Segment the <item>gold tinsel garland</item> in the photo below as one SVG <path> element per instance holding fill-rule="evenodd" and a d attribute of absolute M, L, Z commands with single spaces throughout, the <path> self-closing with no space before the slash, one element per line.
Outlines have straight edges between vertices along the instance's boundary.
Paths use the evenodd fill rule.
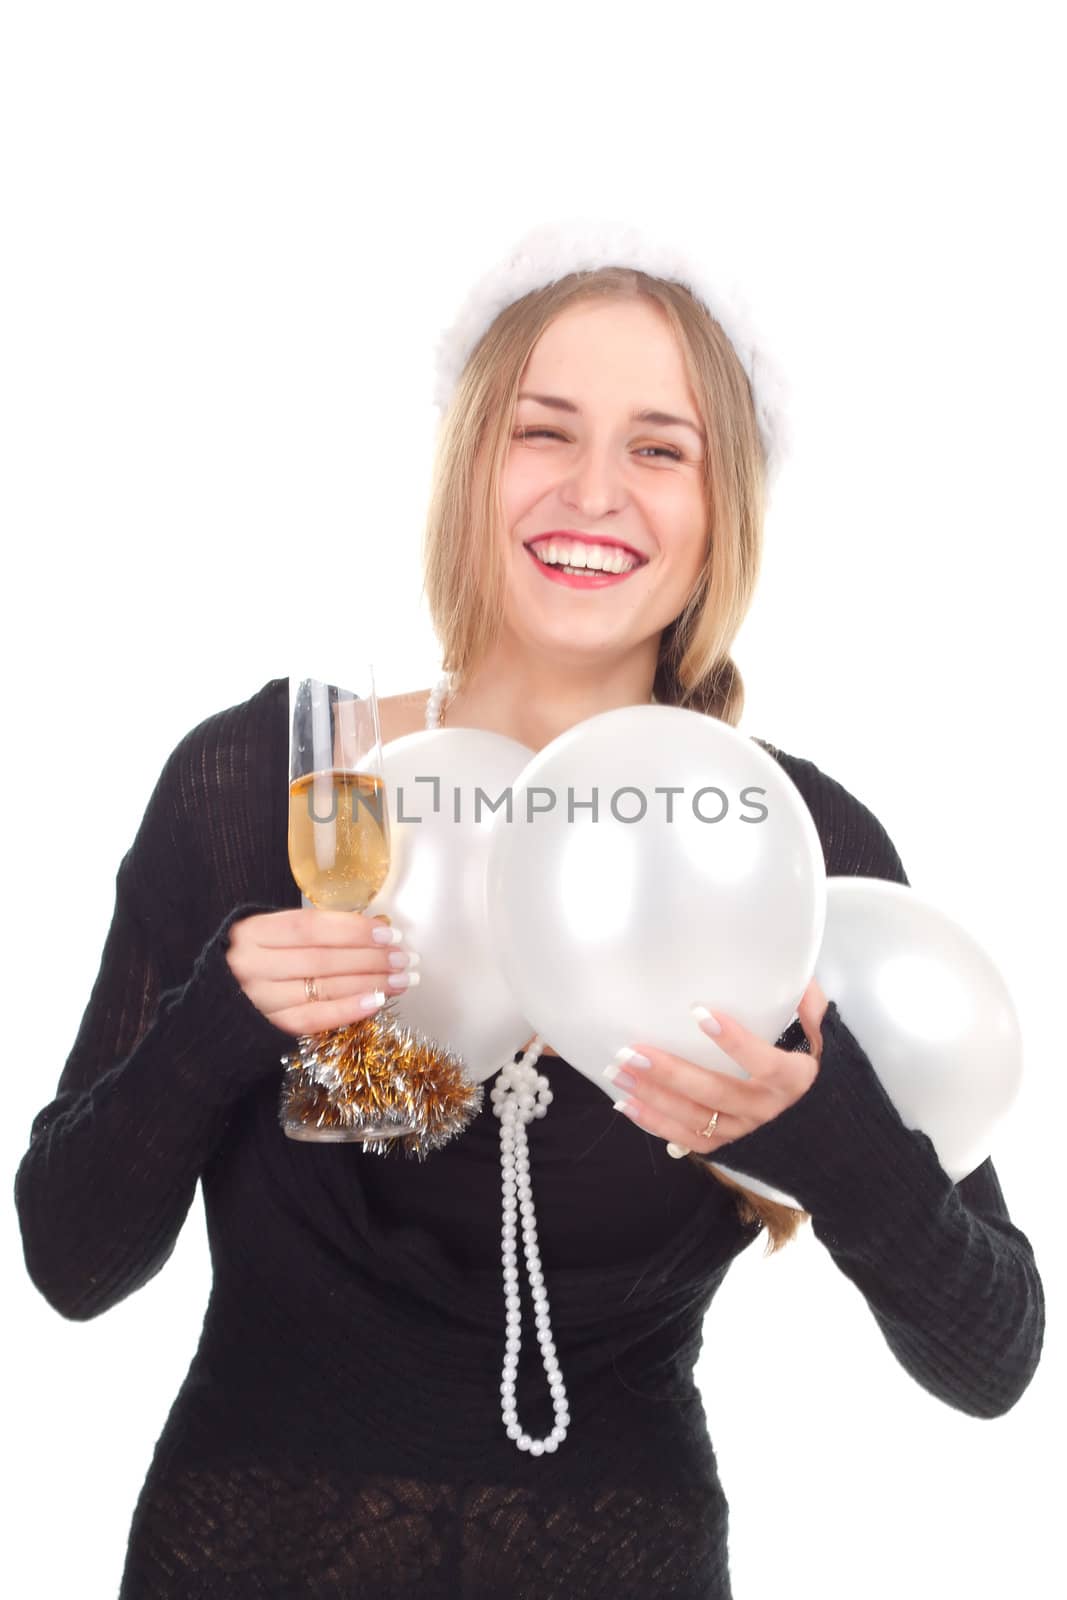
<path fill-rule="evenodd" d="M 285 1069 L 279 1119 L 291 1138 L 354 1140 L 371 1153 L 385 1155 L 397 1147 L 421 1159 L 464 1130 L 483 1105 L 483 1088 L 468 1078 L 461 1058 L 398 1023 L 387 1002 L 373 1016 L 354 1024 L 299 1039 L 296 1052 L 281 1059 Z M 393 1135 L 363 1137 L 361 1128 L 407 1130 Z"/>

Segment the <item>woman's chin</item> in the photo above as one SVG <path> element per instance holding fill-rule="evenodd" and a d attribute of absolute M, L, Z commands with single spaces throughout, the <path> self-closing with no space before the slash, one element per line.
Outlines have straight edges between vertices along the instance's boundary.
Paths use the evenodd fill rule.
<path fill-rule="evenodd" d="M 537 627 L 531 624 L 531 618 L 526 618 L 523 626 L 512 633 L 522 649 L 559 659 L 564 658 L 577 670 L 584 664 L 601 665 L 643 642 L 639 639 L 629 639 L 621 632 L 587 632 L 574 628 Z"/>

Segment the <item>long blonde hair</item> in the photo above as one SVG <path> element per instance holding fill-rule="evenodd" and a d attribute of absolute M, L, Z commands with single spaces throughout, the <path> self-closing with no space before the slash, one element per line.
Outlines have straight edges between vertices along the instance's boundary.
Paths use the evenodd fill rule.
<path fill-rule="evenodd" d="M 726 334 L 684 286 L 630 268 L 610 267 L 569 275 L 521 298 L 501 311 L 470 354 L 438 433 L 423 548 L 424 590 L 446 669 L 460 681 L 479 666 L 495 641 L 504 611 L 505 583 L 501 474 L 509 453 L 521 376 L 535 345 L 549 323 L 571 305 L 594 299 L 642 297 L 659 307 L 677 340 L 706 437 L 704 476 L 707 537 L 704 566 L 683 611 L 662 631 L 654 688 L 658 701 L 702 712 L 736 727 L 744 704 L 744 686 L 729 650 L 752 601 L 762 554 L 764 503 L 764 458 L 748 379 Z M 742 1220 L 763 1223 L 769 1254 L 793 1238 L 807 1213 L 771 1202 L 741 1187 L 691 1154 L 689 1159 L 733 1192 Z"/>

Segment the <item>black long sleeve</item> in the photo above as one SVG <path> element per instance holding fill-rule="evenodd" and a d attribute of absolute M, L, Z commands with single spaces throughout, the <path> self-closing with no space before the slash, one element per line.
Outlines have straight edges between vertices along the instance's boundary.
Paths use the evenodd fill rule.
<path fill-rule="evenodd" d="M 115 910 L 96 982 L 55 1097 L 38 1116 L 15 1185 L 28 1266 L 43 1294 L 69 1318 L 91 1318 L 143 1284 L 165 1263 L 201 1180 L 213 1281 L 199 1346 L 163 1429 L 134 1514 L 121 1600 L 166 1600 L 219 1592 L 339 1600 L 349 1595 L 601 1594 L 729 1600 L 727 1507 L 694 1374 L 708 1309 L 732 1262 L 759 1231 L 738 1216 L 733 1195 L 611 1111 L 609 1097 L 561 1059 L 546 1064 L 558 1090 L 551 1116 L 530 1127 L 531 1168 L 552 1326 L 572 1414 L 571 1437 L 540 1459 L 517 1450 L 501 1426 L 499 1381 L 505 1338 L 499 1255 L 500 1131 L 488 1096 L 467 1130 L 424 1164 L 389 1164 L 354 1147 L 287 1140 L 279 1125 L 280 1058 L 294 1043 L 248 1002 L 225 962 L 228 928 L 241 916 L 300 904 L 287 861 L 287 682 L 279 679 L 191 731 L 168 761 L 117 877 Z M 867 1300 L 901 1362 L 931 1391 L 979 1415 L 996 1415 L 1025 1387 L 1040 1349 L 1044 1302 L 1028 1242 L 1009 1221 L 991 1163 L 953 1187 L 923 1136 L 904 1129 L 834 1007 L 828 1010 L 818 1079 L 800 1103 L 723 1154 L 809 1206 L 815 1231 Z M 832 872 L 894 876 L 903 869 L 875 818 L 811 764 L 776 752 L 809 803 Z M 553 1426 L 530 1313 L 518 1375 L 520 1416 L 535 1435 Z"/>
<path fill-rule="evenodd" d="M 1011 1221 L 991 1158 L 955 1185 L 945 1172 L 927 1135 L 906 1127 L 830 995 L 819 1072 L 809 1091 L 784 1113 L 716 1152 L 724 1165 L 768 1182 L 796 1198 L 811 1215 L 813 1231 L 865 1298 L 895 1356 L 916 1380 L 944 1402 L 977 1417 L 994 1417 L 1008 1411 L 1029 1384 L 1041 1355 L 1045 1318 L 1043 1289 L 1029 1240 Z M 827 869 L 908 884 L 899 856 L 879 821 L 840 785 L 821 773 L 817 791 L 811 789 L 811 764 L 789 758 L 789 769 L 805 791 L 827 849 Z M 807 1048 L 797 1022 L 783 1038 L 783 1047 Z"/>
<path fill-rule="evenodd" d="M 196 729 L 173 753 L 153 793 L 135 842 L 118 869 L 114 912 L 92 993 L 54 1098 L 35 1118 L 29 1147 L 16 1176 L 16 1195 L 28 1271 L 42 1293 L 64 1316 L 85 1320 L 110 1307 L 151 1278 L 168 1259 L 189 1209 L 199 1176 L 225 1132 L 232 1104 L 269 1070 L 281 1076 L 280 1057 L 294 1042 L 254 1008 L 229 970 L 225 956 L 231 922 L 272 906 L 250 903 L 231 909 L 199 949 L 188 889 L 210 869 L 201 855 L 189 798 L 204 785 L 188 785 L 216 752 Z"/>

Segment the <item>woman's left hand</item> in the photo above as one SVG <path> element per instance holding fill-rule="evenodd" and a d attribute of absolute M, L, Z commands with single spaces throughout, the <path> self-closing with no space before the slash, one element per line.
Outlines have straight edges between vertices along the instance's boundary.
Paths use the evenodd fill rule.
<path fill-rule="evenodd" d="M 652 1064 L 644 1069 L 626 1061 L 611 1065 L 604 1074 L 629 1093 L 627 1100 L 615 1104 L 642 1128 L 666 1140 L 671 1154 L 679 1156 L 691 1151 L 704 1156 L 764 1125 L 799 1100 L 813 1084 L 818 1072 L 822 1047 L 821 1024 L 829 1002 L 814 977 L 798 1003 L 797 1014 L 812 1053 L 782 1050 L 754 1034 L 720 1010 L 712 1014 L 722 1027 L 716 1034 L 706 1019 L 697 1023 L 726 1054 L 749 1074 L 748 1080 L 710 1069 L 639 1041 L 630 1047 Z M 716 1110 L 719 1114 L 714 1133 L 702 1134 Z"/>

